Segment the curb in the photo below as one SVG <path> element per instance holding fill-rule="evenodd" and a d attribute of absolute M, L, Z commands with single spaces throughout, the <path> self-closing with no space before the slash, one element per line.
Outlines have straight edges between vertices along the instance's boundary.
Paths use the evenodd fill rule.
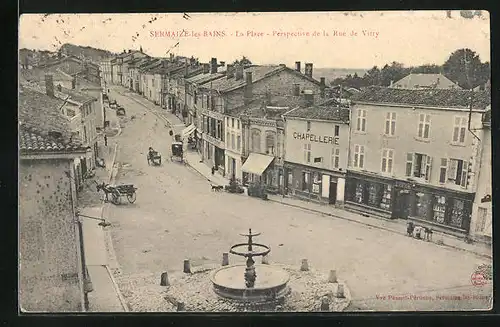
<path fill-rule="evenodd" d="M 126 302 L 126 301 L 120 291 L 115 279 L 114 280 L 113 274 L 110 270 L 108 265 L 105 265 L 106 270 L 111 280 L 116 293 L 117 293 L 119 300 L 125 312 L 130 312 L 130 310 Z"/>
<path fill-rule="evenodd" d="M 269 199 L 269 201 L 296 208 L 307 211 L 312 212 L 323 215 L 341 219 L 374 228 L 387 231 L 395 234 L 404 235 L 397 231 L 387 228 L 379 226 L 374 225 L 356 220 L 324 212 L 317 210 L 304 207 L 297 205 L 287 203 L 277 200 Z M 492 256 L 485 254 L 465 249 L 452 245 L 444 244 L 440 246 L 442 246 L 470 253 L 480 257 L 485 258 L 492 260 Z M 437 243 L 432 242 L 433 244 L 438 245 Z"/>

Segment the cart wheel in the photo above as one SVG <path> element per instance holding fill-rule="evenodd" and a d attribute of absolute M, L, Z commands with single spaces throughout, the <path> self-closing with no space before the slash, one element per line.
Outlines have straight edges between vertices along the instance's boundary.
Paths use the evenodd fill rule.
<path fill-rule="evenodd" d="M 135 193 L 131 193 L 127 194 L 127 198 L 129 202 L 130 203 L 134 203 L 136 200 L 136 193 L 134 192 Z"/>
<path fill-rule="evenodd" d="M 118 205 L 120 202 L 120 196 L 118 194 L 114 193 L 112 195 L 112 203 L 116 205 Z"/>

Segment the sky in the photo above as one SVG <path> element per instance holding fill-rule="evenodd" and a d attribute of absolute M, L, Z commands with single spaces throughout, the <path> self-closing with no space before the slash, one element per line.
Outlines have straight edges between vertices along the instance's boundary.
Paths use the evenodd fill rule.
<path fill-rule="evenodd" d="M 153 57 L 164 57 L 171 53 L 199 58 L 203 62 L 208 62 L 213 57 L 228 63 L 245 56 L 256 64 L 285 64 L 292 67 L 296 61 L 313 63 L 316 68 L 350 68 L 365 69 L 396 61 L 408 66 L 427 64 L 442 64 L 455 49 L 469 48 L 477 52 L 483 62 L 490 60 L 490 21 L 488 12 L 482 11 L 482 17 L 464 19 L 457 10 L 453 12 L 451 18 L 446 18 L 446 11 L 409 11 L 383 12 L 372 12 L 218 13 L 195 13 L 143 14 L 53 14 L 49 15 L 25 14 L 21 16 L 19 26 L 19 47 L 24 48 L 55 51 L 64 43 L 95 47 L 121 53 L 124 49 L 138 49 L 142 46 L 144 52 Z"/>

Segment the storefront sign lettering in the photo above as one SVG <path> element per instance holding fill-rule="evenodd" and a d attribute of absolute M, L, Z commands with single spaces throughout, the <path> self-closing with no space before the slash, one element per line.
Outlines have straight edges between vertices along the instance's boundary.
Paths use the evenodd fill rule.
<path fill-rule="evenodd" d="M 339 137 L 325 136 L 319 136 L 314 134 L 306 133 L 301 133 L 295 132 L 294 131 L 293 136 L 295 139 L 311 141 L 312 142 L 323 143 L 330 144 L 339 145 Z"/>
<path fill-rule="evenodd" d="M 411 184 L 403 182 L 396 181 L 394 186 L 398 188 L 406 189 L 408 190 L 412 188 L 411 185 Z"/>

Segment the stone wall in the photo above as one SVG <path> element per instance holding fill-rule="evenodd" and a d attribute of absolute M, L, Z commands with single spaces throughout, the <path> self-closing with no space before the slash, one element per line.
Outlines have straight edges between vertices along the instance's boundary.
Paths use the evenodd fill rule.
<path fill-rule="evenodd" d="M 77 226 L 74 222 L 72 203 L 72 193 L 70 181 L 64 172 L 70 170 L 71 164 L 69 160 L 20 160 L 19 188 L 20 204 L 19 208 L 20 264 L 20 306 L 27 311 L 81 311 L 81 304 L 82 296 L 79 277 L 80 263 L 77 247 L 78 241 Z"/>

